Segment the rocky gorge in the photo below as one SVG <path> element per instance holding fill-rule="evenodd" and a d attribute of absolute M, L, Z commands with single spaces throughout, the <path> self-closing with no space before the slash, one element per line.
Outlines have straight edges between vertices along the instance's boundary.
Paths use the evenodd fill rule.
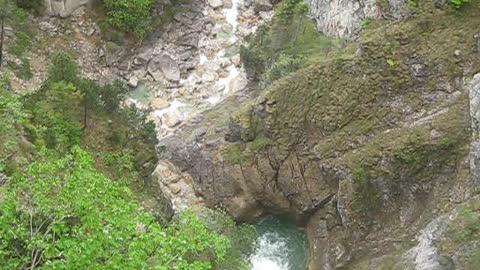
<path fill-rule="evenodd" d="M 285 216 L 305 231 L 308 245 L 308 270 L 353 269 L 471 270 L 479 268 L 480 240 L 478 229 L 480 205 L 479 191 L 480 175 L 480 8 L 477 0 L 458 10 L 452 10 L 447 1 L 384 1 L 308 0 L 308 15 L 320 33 L 344 40 L 332 53 L 311 58 L 306 66 L 266 85 L 259 83 L 241 48 L 248 48 L 262 25 L 273 25 L 278 3 L 262 0 L 215 0 L 182 2 L 172 11 L 159 4 L 154 14 L 161 17 L 171 13 L 171 20 L 153 31 L 142 43 L 104 38 L 101 28 L 90 13 L 95 6 L 93 1 L 47 0 L 47 16 L 33 19 L 38 24 L 37 47 L 28 56 L 39 75 L 29 80 L 13 78 L 13 87 L 33 87 L 45 78 L 44 55 L 58 46 L 77 51 L 79 60 L 87 77 L 104 82 L 118 77 L 133 89 L 127 101 L 143 109 L 150 109 L 149 118 L 155 122 L 159 143 L 156 149 L 160 160 L 152 176 L 175 211 L 198 206 L 223 209 L 237 221 L 254 223 L 267 215 Z M 51 43 L 40 46 L 47 36 Z"/>

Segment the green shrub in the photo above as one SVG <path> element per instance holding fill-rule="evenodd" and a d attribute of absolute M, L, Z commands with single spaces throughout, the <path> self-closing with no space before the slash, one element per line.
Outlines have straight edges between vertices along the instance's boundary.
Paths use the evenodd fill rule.
<path fill-rule="evenodd" d="M 16 63 L 18 62 L 7 60 L 7 64 L 15 74 L 18 77 L 22 79 L 27 80 L 31 79 L 33 76 L 32 70 L 31 69 L 30 62 L 27 58 L 23 57 L 20 60 L 20 64 Z"/>
<path fill-rule="evenodd" d="M 468 261 L 469 268 L 467 269 L 480 269 L 480 249 L 476 249 L 468 251 L 467 255 L 468 257 L 469 263 Z"/>
<path fill-rule="evenodd" d="M 11 45 L 8 47 L 8 51 L 12 54 L 18 57 L 19 57 L 23 56 L 26 51 L 32 46 L 32 38 L 30 34 L 24 31 L 16 31 L 14 32 L 15 38 L 15 42 Z"/>
<path fill-rule="evenodd" d="M 390 59 L 389 60 L 388 58 L 387 63 L 391 68 L 395 67 L 395 63 L 394 60 Z"/>
<path fill-rule="evenodd" d="M 371 182 L 370 177 L 370 172 L 366 168 L 362 167 L 357 167 L 353 170 L 352 179 L 356 195 L 356 198 L 353 207 L 356 211 L 365 215 L 369 215 L 374 212 L 381 207 L 381 201 L 380 194 L 375 184 Z"/>
<path fill-rule="evenodd" d="M 47 148 L 51 149 L 55 149 L 63 151 L 67 150 L 71 147 L 80 143 L 81 133 L 81 127 L 79 123 L 70 120 L 66 118 L 60 113 L 51 113 L 46 116 L 45 122 L 46 128 L 43 136 L 46 144 Z"/>
<path fill-rule="evenodd" d="M 253 153 L 263 150 L 269 147 L 274 145 L 274 141 L 271 139 L 267 137 L 263 136 L 257 136 L 253 142 L 252 141 L 250 148 Z"/>
<path fill-rule="evenodd" d="M 155 217 L 141 209 L 137 203 L 130 189 L 110 179 L 96 170 L 94 166 L 94 160 L 86 151 L 74 146 L 71 152 L 62 158 L 57 158 L 47 155 L 41 160 L 33 163 L 22 173 L 17 174 L 0 189 L 0 265 L 0 269 L 35 269 L 39 268 L 60 269 L 176 269 L 207 270 L 222 262 L 230 245 L 230 239 L 212 231 L 191 211 L 185 211 L 175 218 L 172 223 L 162 226 Z"/>
<path fill-rule="evenodd" d="M 70 83 L 77 84 L 79 79 L 79 69 L 77 61 L 69 54 L 63 51 L 60 51 L 55 54 L 52 59 L 49 70 L 48 75 L 48 81 L 52 83 L 58 82 L 62 81 Z"/>
<path fill-rule="evenodd" d="M 22 157 L 26 154 L 22 151 L 22 146 L 20 140 L 23 134 L 23 127 L 28 124 L 28 119 L 29 115 L 17 96 L 12 92 L 3 87 L 8 84 L 8 79 L 5 79 L 6 81 L 0 85 L 0 156 L 0 172 L 4 172 L 7 168 L 9 158 Z"/>
<path fill-rule="evenodd" d="M 149 30 L 149 26 L 152 19 L 151 16 L 151 12 L 154 1 L 152 0 L 103 0 L 106 9 L 109 23 L 123 30 L 133 33 L 139 38 L 143 38 Z"/>
<path fill-rule="evenodd" d="M 224 260 L 215 265 L 212 269 L 216 269 L 221 270 L 225 269 L 234 270 L 249 270 L 250 268 L 246 260 L 253 251 L 254 246 L 257 235 L 256 229 L 253 225 L 245 224 L 236 224 L 223 210 L 201 209 L 198 215 L 205 224 L 208 229 L 215 233 L 228 237 L 231 242 L 231 248 L 227 249 L 226 255 Z"/>
<path fill-rule="evenodd" d="M 319 33 L 315 26 L 315 22 L 307 16 L 308 7 L 303 1 L 297 0 L 286 0 L 280 3 L 277 11 L 272 23 L 260 26 L 253 37 L 249 41 L 247 46 L 243 46 L 240 51 L 241 57 L 249 75 L 259 79 L 267 79 L 266 83 L 273 81 L 304 65 L 308 65 L 308 60 L 314 56 L 318 56 L 326 54 L 336 47 L 337 42 L 333 39 Z"/>
<path fill-rule="evenodd" d="M 299 69 L 304 65 L 305 61 L 305 57 L 301 55 L 297 56 L 289 55 L 281 53 L 278 58 L 265 74 L 264 83 L 270 83 L 282 77 Z"/>
<path fill-rule="evenodd" d="M 99 96 L 100 105 L 106 112 L 111 113 L 119 111 L 121 103 L 125 98 L 125 96 L 128 92 L 128 89 L 121 81 L 117 80 L 112 83 L 106 85 L 102 87 L 100 97 Z"/>
<path fill-rule="evenodd" d="M 467 3 L 469 3 L 472 1 L 470 0 L 450 0 L 450 4 L 456 9 L 459 9 Z"/>
<path fill-rule="evenodd" d="M 46 7 L 45 6 L 45 1 L 43 0 L 16 0 L 16 5 L 20 8 L 33 11 L 36 14 L 42 14 L 44 11 Z"/>
<path fill-rule="evenodd" d="M 291 20 L 293 16 L 298 15 L 306 15 L 308 12 L 308 8 L 307 3 L 301 0 L 284 0 L 278 9 L 275 14 L 276 19 L 283 23 L 287 23 Z"/>
<path fill-rule="evenodd" d="M 463 239 L 467 239 L 471 237 L 471 236 L 479 231 L 480 231 L 480 216 L 469 208 L 463 208 L 460 213 L 460 217 L 462 222 L 461 230 L 457 233 L 461 234 L 459 236 Z"/>

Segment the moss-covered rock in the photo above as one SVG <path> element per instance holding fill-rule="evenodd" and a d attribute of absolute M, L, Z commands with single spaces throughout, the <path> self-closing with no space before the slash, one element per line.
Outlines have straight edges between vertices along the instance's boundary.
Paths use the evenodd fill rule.
<path fill-rule="evenodd" d="M 465 202 L 476 190 L 468 162 L 472 138 L 470 103 L 466 87 L 472 76 L 480 70 L 479 40 L 480 10 L 476 4 L 457 12 L 435 8 L 433 2 L 418 3 L 414 16 L 402 21 L 373 21 L 366 25 L 358 42 L 351 43 L 336 54 L 312 53 L 307 66 L 272 83 L 255 98 L 238 105 L 230 99 L 227 105 L 220 105 L 219 115 L 209 111 L 199 125 L 214 126 L 220 119 L 229 119 L 228 127 L 223 125 L 196 141 L 164 142 L 167 151 L 164 157 L 192 176 L 197 193 L 211 206 L 221 206 L 243 221 L 248 213 L 265 211 L 286 215 L 306 225 L 311 249 L 311 269 L 409 269 L 403 263 L 406 250 L 415 245 L 414 235 L 438 214 L 451 212 L 455 203 Z M 435 257 L 439 264 L 449 265 L 451 255 Z M 265 50 L 256 45 L 267 41 L 258 36 L 250 49 Z M 193 127 L 180 137 L 187 138 Z M 268 38 L 275 29 L 266 29 Z"/>

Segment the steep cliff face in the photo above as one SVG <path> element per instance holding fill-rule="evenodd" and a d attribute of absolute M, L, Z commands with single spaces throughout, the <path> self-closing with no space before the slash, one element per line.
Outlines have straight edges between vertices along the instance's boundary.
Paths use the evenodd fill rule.
<path fill-rule="evenodd" d="M 474 204 L 479 182 L 479 143 L 478 127 L 480 64 L 480 10 L 477 3 L 461 10 L 461 16 L 447 8 L 437 8 L 435 2 L 419 3 L 414 15 L 407 20 L 371 22 L 363 31 L 357 42 L 347 45 L 341 54 L 319 59 L 312 65 L 274 83 L 253 98 L 245 100 L 245 93 L 253 97 L 258 94 L 244 92 L 218 106 L 201 119 L 161 142 L 159 147 L 162 157 L 179 169 L 178 174 L 187 176 L 196 195 L 210 206 L 221 206 L 239 220 L 253 220 L 264 213 L 285 214 L 306 226 L 310 249 L 310 269 L 454 269 L 470 269 L 471 259 L 465 251 L 480 244 L 475 240 L 467 246 L 448 242 L 457 223 L 463 228 L 460 206 Z M 319 6 L 311 11 L 319 13 L 320 28 L 329 33 L 352 37 L 358 21 L 376 12 L 373 4 L 335 1 L 311 3 Z M 404 17 L 400 2 L 390 3 L 392 17 Z M 438 244 L 440 237 L 448 243 Z M 341 5 L 350 5 L 344 11 Z"/>

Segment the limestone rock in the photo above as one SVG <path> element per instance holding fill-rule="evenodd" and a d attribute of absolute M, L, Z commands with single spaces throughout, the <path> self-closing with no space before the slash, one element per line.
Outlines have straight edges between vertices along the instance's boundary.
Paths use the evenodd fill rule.
<path fill-rule="evenodd" d="M 154 110 L 160 110 L 169 107 L 169 103 L 165 100 L 161 98 L 156 98 L 151 102 L 151 106 L 152 106 Z"/>
<path fill-rule="evenodd" d="M 152 53 L 150 52 L 145 52 L 138 54 L 135 58 L 132 64 L 139 65 L 137 66 L 145 65 L 152 57 Z"/>
<path fill-rule="evenodd" d="M 270 1 L 271 0 L 254 0 L 254 7 L 256 12 L 268 11 L 272 9 L 273 7 Z"/>
<path fill-rule="evenodd" d="M 163 55 L 156 57 L 151 60 L 148 65 L 148 71 L 156 80 L 160 80 L 159 76 L 158 71 L 162 71 L 161 72 L 165 78 L 171 81 L 180 81 L 180 70 L 178 65 L 176 61 L 167 55 Z"/>
<path fill-rule="evenodd" d="M 476 139 L 478 139 L 480 131 L 480 73 L 479 73 L 475 75 L 470 83 L 469 91 L 470 103 L 470 113 L 472 120 L 472 130 L 474 134 L 473 134 Z"/>
<path fill-rule="evenodd" d="M 128 84 L 130 87 L 134 87 L 134 88 L 138 86 L 139 81 L 138 77 L 134 76 L 133 76 L 129 79 Z"/>
<path fill-rule="evenodd" d="M 475 184 L 478 185 L 480 184 L 480 73 L 477 73 L 470 82 L 469 89 L 470 108 L 472 135 L 472 139 L 470 153 L 470 170 L 472 174 L 472 179 Z"/>
<path fill-rule="evenodd" d="M 233 8 L 232 7 L 233 5 L 232 0 L 224 0 L 223 7 L 227 9 Z"/>
<path fill-rule="evenodd" d="M 240 74 L 231 81 L 229 86 L 229 90 L 232 92 L 236 92 L 242 90 L 247 86 L 248 82 L 247 78 Z"/>
<path fill-rule="evenodd" d="M 198 33 L 192 33 L 187 35 L 186 35 L 180 39 L 178 43 L 177 44 L 190 47 L 193 48 L 197 48 L 199 43 L 199 37 Z M 198 28 L 196 32 L 198 32 L 201 30 L 199 29 Z"/>
<path fill-rule="evenodd" d="M 385 17 L 390 17 L 398 19 L 408 16 L 409 12 L 410 12 L 405 1 L 399 0 L 388 0 L 389 5 L 389 10 L 381 10 L 381 9 L 375 0 L 306 0 L 309 5 L 310 16 L 316 20 L 318 30 L 329 35 L 341 37 L 349 39 L 355 39 L 357 36 L 357 31 L 361 25 L 361 21 L 367 18 L 380 18 L 384 14 L 389 14 Z"/>
<path fill-rule="evenodd" d="M 169 113 L 166 113 L 162 118 L 162 122 L 170 128 L 172 128 L 178 125 L 183 121 L 183 118 L 179 113 L 173 112 Z"/>
<path fill-rule="evenodd" d="M 232 56 L 231 60 L 234 65 L 236 66 L 240 66 L 241 64 L 241 58 L 240 54 L 235 54 L 237 55 Z"/>
<path fill-rule="evenodd" d="M 202 80 L 205 82 L 212 82 L 217 80 L 218 79 L 218 75 L 217 73 L 208 71 L 209 72 L 205 72 L 202 76 Z"/>
<path fill-rule="evenodd" d="M 222 6 L 223 5 L 223 1 L 221 0 L 208 0 L 209 5 L 213 8 L 216 9 L 214 8 L 218 8 Z"/>
<path fill-rule="evenodd" d="M 0 173 L 0 188 L 7 180 L 7 176 L 4 174 Z"/>

